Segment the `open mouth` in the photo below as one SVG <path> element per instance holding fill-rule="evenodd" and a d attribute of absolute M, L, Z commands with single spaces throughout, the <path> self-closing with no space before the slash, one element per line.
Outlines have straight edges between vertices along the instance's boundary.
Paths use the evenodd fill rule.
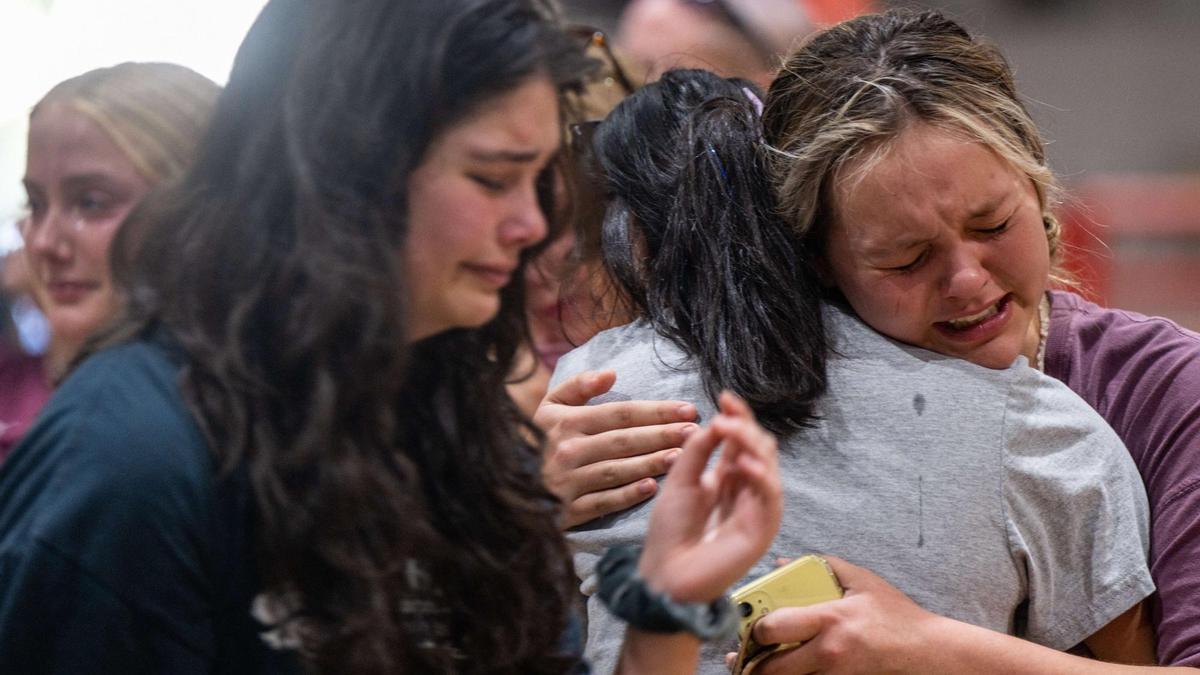
<path fill-rule="evenodd" d="M 974 339 L 1002 324 L 1009 314 L 1009 309 L 1012 298 L 1012 294 L 1006 294 L 1000 300 L 977 313 L 970 315 L 946 321 L 938 322 L 934 324 L 939 331 L 948 336 L 961 339 Z"/>

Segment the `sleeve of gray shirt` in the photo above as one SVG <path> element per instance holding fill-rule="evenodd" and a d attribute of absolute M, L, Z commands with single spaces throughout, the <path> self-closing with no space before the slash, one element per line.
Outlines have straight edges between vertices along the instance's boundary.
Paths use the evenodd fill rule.
<path fill-rule="evenodd" d="M 1011 389 L 1004 426 L 1007 445 L 1003 492 L 1014 562 L 1027 579 L 1029 597 L 1023 634 L 1030 640 L 1064 650 L 1078 644 L 1154 591 L 1146 560 L 1148 548 L 1148 505 L 1139 474 L 1122 442 L 1097 413 L 1062 384 L 1031 369 L 1022 369 Z"/>

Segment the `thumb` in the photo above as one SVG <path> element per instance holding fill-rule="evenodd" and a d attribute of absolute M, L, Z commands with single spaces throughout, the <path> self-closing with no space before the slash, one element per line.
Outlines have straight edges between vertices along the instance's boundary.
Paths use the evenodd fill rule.
<path fill-rule="evenodd" d="M 616 376 L 615 371 L 587 371 L 574 375 L 561 383 L 549 392 L 543 400 L 542 404 L 552 403 L 573 406 L 585 405 L 590 399 L 606 392 L 615 384 Z"/>

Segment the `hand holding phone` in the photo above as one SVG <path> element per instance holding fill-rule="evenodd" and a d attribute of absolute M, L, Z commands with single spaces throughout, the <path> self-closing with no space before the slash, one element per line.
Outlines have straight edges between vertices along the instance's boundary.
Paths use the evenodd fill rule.
<path fill-rule="evenodd" d="M 797 644 L 759 645 L 753 640 L 752 629 L 756 621 L 777 608 L 811 605 L 841 598 L 844 592 L 828 563 L 821 556 L 805 555 L 735 590 L 731 597 L 739 618 L 738 632 L 740 647 L 732 668 L 733 675 L 750 675 L 757 664 L 776 651 L 793 648 Z"/>

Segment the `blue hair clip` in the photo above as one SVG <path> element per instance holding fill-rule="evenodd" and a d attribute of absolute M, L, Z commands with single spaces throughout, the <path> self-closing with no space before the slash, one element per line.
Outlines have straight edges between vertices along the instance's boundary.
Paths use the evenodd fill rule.
<path fill-rule="evenodd" d="M 725 167 L 718 154 L 714 146 L 710 143 L 707 147 L 707 152 L 714 166 L 723 179 L 726 189 L 727 194 L 733 198 L 734 192 L 730 179 Z"/>

